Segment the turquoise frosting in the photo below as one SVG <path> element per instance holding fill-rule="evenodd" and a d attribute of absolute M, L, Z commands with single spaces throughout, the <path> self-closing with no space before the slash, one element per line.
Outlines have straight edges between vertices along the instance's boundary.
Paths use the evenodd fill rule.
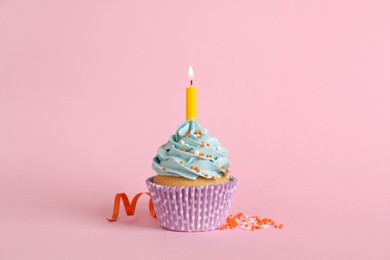
<path fill-rule="evenodd" d="M 207 178 L 219 178 L 228 174 L 230 166 L 229 160 L 227 159 L 228 151 L 219 143 L 218 139 L 209 135 L 207 129 L 203 129 L 196 120 L 192 119 L 185 122 L 179 126 L 175 134 L 171 136 L 167 143 L 158 148 L 157 156 L 153 159 L 152 168 L 160 175 L 182 177 L 195 180 L 200 176 Z"/>

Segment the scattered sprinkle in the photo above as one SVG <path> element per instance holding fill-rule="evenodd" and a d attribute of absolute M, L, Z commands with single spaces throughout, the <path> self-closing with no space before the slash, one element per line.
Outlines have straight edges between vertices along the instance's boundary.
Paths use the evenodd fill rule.
<path fill-rule="evenodd" d="M 226 169 L 226 173 L 229 173 L 231 171 L 228 169 Z"/>
<path fill-rule="evenodd" d="M 184 148 L 180 148 L 179 150 L 184 152 L 186 150 Z"/>
<path fill-rule="evenodd" d="M 168 169 L 165 167 L 163 167 L 162 170 L 165 171 Z"/>
<path fill-rule="evenodd" d="M 222 171 L 224 169 L 226 168 L 223 166 L 221 166 Z"/>
<path fill-rule="evenodd" d="M 225 223 L 221 228 L 220 226 L 220 230 L 229 229 L 233 229 L 237 227 L 241 228 L 240 229 L 252 231 L 258 230 L 267 229 L 271 227 L 282 229 L 283 228 L 283 224 L 277 225 L 276 223 L 273 219 L 267 218 L 261 219 L 260 217 L 247 215 L 244 216 L 242 212 L 239 213 L 235 215 L 229 215 Z M 268 223 L 274 223 L 276 224 L 274 224 L 270 226 Z"/>
<path fill-rule="evenodd" d="M 180 161 L 180 164 L 183 164 L 183 161 Z"/>

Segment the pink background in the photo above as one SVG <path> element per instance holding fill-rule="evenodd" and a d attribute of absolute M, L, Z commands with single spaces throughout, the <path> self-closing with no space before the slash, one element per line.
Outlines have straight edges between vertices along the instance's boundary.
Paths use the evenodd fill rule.
<path fill-rule="evenodd" d="M 21 1 L 2 0 L 0 8 L 0 259 L 131 259 L 212 259 L 248 257 L 261 259 L 390 259 L 390 211 L 389 207 L 390 157 L 390 21 L 388 1 L 104 1 Z M 241 230 L 208 232 L 195 234 L 170 232 L 160 229 L 156 220 L 147 216 L 147 198 L 142 199 L 136 217 L 121 217 L 117 223 L 107 223 L 105 217 L 110 217 L 114 195 L 118 192 L 135 193 L 146 190 L 145 178 L 154 175 L 150 164 L 158 146 L 163 144 L 185 118 L 185 89 L 188 85 L 187 72 L 190 63 L 194 68 L 199 95 L 199 121 L 230 150 L 231 170 L 240 180 L 232 211 L 271 217 L 285 225 L 285 229 L 250 232 Z"/>

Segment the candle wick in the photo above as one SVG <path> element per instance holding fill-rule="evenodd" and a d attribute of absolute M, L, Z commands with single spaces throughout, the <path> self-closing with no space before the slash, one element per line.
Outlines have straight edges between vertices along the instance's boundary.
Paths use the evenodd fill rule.
<path fill-rule="evenodd" d="M 190 86 L 194 85 L 193 84 L 193 80 L 190 80 Z"/>

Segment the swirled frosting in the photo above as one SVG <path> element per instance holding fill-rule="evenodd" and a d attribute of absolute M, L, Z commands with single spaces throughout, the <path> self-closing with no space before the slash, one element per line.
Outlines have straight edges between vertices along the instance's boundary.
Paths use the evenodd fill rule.
<path fill-rule="evenodd" d="M 189 179 L 195 180 L 199 177 L 210 178 L 214 179 L 222 177 L 224 175 L 228 175 L 230 164 L 227 158 L 228 151 L 219 143 L 218 139 L 209 135 L 207 129 L 203 129 L 194 118 L 185 122 L 179 126 L 175 134 L 171 136 L 167 143 L 158 148 L 158 152 L 156 156 L 153 160 L 152 167 L 159 175 L 182 177 Z"/>

